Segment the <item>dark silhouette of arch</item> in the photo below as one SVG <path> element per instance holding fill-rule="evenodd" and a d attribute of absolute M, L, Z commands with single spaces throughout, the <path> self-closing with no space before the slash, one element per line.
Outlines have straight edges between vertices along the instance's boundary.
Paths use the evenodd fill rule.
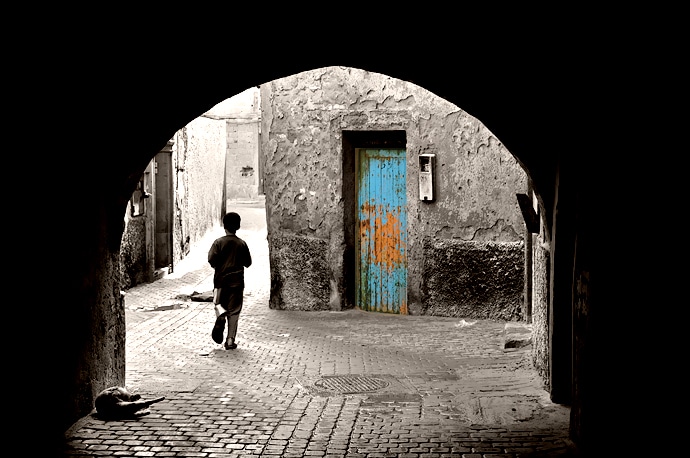
<path fill-rule="evenodd" d="M 41 100 L 53 110 L 72 113 L 45 120 L 52 145 L 60 146 L 31 159 L 40 176 L 39 191 L 66 205 L 47 210 L 59 227 L 46 229 L 63 255 L 51 261 L 60 264 L 46 281 L 45 289 L 64 298 L 43 336 L 57 365 L 54 389 L 57 407 L 45 421 L 56 437 L 92 407 L 94 395 L 104 386 L 118 385 L 124 377 L 124 311 L 118 309 L 119 287 L 114 276 L 124 208 L 145 165 L 179 129 L 217 103 L 249 87 L 306 70 L 332 65 L 356 67 L 413 82 L 469 112 L 492 131 L 525 168 L 544 207 L 548 233 L 552 241 L 552 361 L 555 366 L 554 394 L 572 400 L 572 437 L 585 452 L 608 437 L 607 424 L 626 421 L 617 388 L 630 372 L 609 361 L 617 346 L 609 333 L 618 310 L 606 302 L 617 293 L 614 272 L 622 263 L 608 257 L 597 228 L 613 222 L 605 204 L 612 184 L 600 178 L 614 175 L 616 170 L 605 145 L 591 144 L 582 130 L 602 128 L 610 107 L 595 98 L 597 86 L 585 74 L 593 69 L 585 52 L 522 47 L 517 39 L 495 47 L 473 43 L 477 61 L 469 61 L 459 52 L 432 59 L 428 53 L 406 50 L 399 56 L 382 52 L 378 42 L 352 52 L 327 55 L 313 49 L 265 53 L 255 47 L 235 51 L 224 72 L 214 64 L 224 50 L 203 48 L 204 54 L 181 51 L 174 42 L 161 42 L 157 48 L 138 46 L 90 54 L 68 49 L 59 66 L 63 73 L 45 76 L 42 90 L 51 97 Z M 41 247 L 36 256 L 44 262 L 47 248 Z M 280 39 L 280 49 L 298 40 Z"/>

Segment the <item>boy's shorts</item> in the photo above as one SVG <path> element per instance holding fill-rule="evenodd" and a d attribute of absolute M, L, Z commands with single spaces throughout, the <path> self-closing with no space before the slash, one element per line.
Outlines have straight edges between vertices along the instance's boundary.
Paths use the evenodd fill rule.
<path fill-rule="evenodd" d="M 243 287 L 225 287 L 221 288 L 220 297 L 220 304 L 228 313 L 228 315 L 236 315 L 241 312 L 243 304 Z"/>

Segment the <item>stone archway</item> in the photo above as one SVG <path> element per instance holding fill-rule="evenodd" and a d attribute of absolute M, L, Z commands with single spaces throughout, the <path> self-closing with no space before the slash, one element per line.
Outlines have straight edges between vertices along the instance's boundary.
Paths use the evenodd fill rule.
<path fill-rule="evenodd" d="M 46 160 L 46 170 L 59 175 L 59 183 L 48 182 L 65 196 L 79 196 L 79 210 L 76 223 L 60 231 L 61 243 L 70 248 L 70 267 L 51 279 L 71 300 L 49 335 L 58 345 L 60 371 L 57 392 L 61 393 L 59 413 L 55 415 L 56 429 L 61 432 L 73 421 L 91 409 L 94 393 L 99 387 L 122 382 L 124 372 L 123 335 L 124 324 L 123 311 L 118 308 L 119 290 L 116 279 L 118 243 L 121 237 L 123 208 L 145 164 L 161 149 L 176 130 L 218 102 L 250 86 L 319 66 L 321 62 L 311 58 L 295 59 L 283 67 L 248 54 L 245 69 L 232 75 L 181 71 L 167 75 L 167 87 L 153 85 L 159 74 L 155 69 L 137 68 L 139 76 L 120 86 L 96 87 L 97 98 L 76 87 L 70 103 L 87 113 L 98 110 L 99 118 L 80 120 L 82 133 L 73 144 L 74 155 Z M 477 117 L 502 140 L 527 171 L 545 209 L 545 220 L 551 225 L 557 194 L 561 203 L 564 195 L 580 197 L 567 210 L 582 218 L 593 218 L 593 212 L 581 213 L 582 206 L 594 203 L 593 192 L 580 192 L 585 183 L 591 183 L 591 156 L 584 154 L 573 133 L 572 123 L 580 113 L 567 111 L 559 105 L 572 106 L 577 94 L 558 93 L 559 101 L 532 79 L 539 68 L 511 79 L 466 76 L 462 81 L 440 68 L 434 71 L 427 62 L 372 63 L 354 57 L 347 64 L 412 81 L 434 92 Z M 578 236 L 574 252 L 584 252 L 588 256 L 580 256 L 575 278 L 596 281 L 590 271 L 597 268 L 590 233 L 578 234 L 578 230 L 589 231 L 592 224 L 581 224 L 574 230 Z M 575 415 L 594 411 L 591 403 L 581 403 L 577 394 L 581 387 L 575 386 Z M 572 315 L 572 302 L 554 303 L 555 316 Z M 585 437 L 597 430 L 584 421 L 575 421 L 579 429 L 573 436 Z M 572 254 L 554 263 L 555 269 L 573 272 Z M 569 171 L 574 180 L 566 185 L 558 181 L 558 163 Z M 577 370 L 587 372 L 594 363 L 578 359 Z M 582 309 L 591 307 L 589 296 L 583 292 L 579 297 Z M 110 137 L 115 128 L 123 141 L 102 143 Z M 128 62 L 110 61 L 112 68 L 128 69 Z M 85 155 L 91 155 L 98 150 L 98 158 L 91 163 L 84 161 Z M 589 381 L 587 395 L 597 394 Z M 560 282 L 565 276 L 555 274 L 551 278 Z M 579 343 L 586 347 L 589 334 Z M 572 285 L 565 284 L 564 290 L 572 290 Z M 122 118 L 129 121 L 122 127 Z"/>

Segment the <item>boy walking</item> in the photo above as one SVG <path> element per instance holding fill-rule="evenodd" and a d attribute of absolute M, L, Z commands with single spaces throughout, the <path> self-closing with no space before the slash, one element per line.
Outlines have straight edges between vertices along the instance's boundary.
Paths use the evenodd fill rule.
<path fill-rule="evenodd" d="M 241 216 L 234 212 L 229 212 L 223 218 L 223 224 L 226 235 L 216 239 L 213 243 L 208 254 L 208 262 L 214 269 L 214 303 L 220 305 L 216 310 L 217 317 L 213 328 L 212 335 L 213 340 L 219 344 L 223 343 L 223 337 L 226 320 L 228 327 L 228 331 L 224 346 L 225 350 L 237 348 L 236 336 L 239 316 L 243 306 L 244 274 L 244 268 L 249 267 L 252 263 L 250 252 L 245 241 L 236 236 L 236 231 L 240 228 Z"/>

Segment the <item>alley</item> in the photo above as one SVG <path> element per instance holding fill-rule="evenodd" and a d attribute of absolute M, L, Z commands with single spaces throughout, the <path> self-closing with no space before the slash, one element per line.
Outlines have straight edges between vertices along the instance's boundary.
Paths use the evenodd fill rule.
<path fill-rule="evenodd" d="M 67 456 L 178 456 L 193 457 L 258 456 L 409 457 L 570 456 L 568 437 L 569 408 L 552 404 L 530 362 L 530 347 L 503 349 L 505 323 L 487 320 L 382 314 L 353 310 L 341 312 L 299 312 L 268 309 L 270 281 L 264 210 L 260 202 L 229 207 L 244 218 L 238 235 L 247 241 L 255 263 L 246 270 L 245 306 L 239 322 L 238 349 L 228 351 L 211 341 L 211 330 L 215 316 L 211 303 L 197 299 L 212 289 L 212 270 L 206 261 L 207 246 L 219 233 L 210 234 L 172 273 L 157 281 L 130 289 L 125 296 L 127 326 L 126 361 L 126 387 L 146 398 L 165 395 L 166 399 L 151 408 L 151 414 L 136 420 L 106 422 L 91 414 L 81 419 L 67 433 Z"/>

